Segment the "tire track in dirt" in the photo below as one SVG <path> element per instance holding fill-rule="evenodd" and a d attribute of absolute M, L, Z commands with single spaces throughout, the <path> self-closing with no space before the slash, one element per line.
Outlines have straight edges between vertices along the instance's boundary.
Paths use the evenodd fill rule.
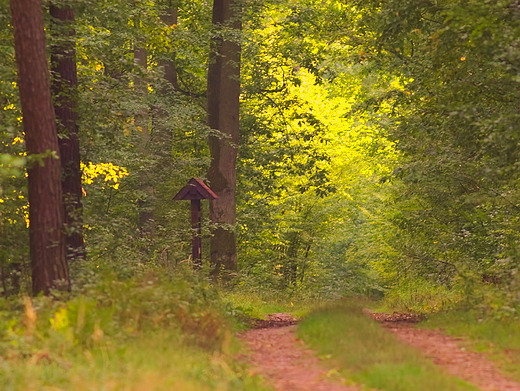
<path fill-rule="evenodd" d="M 368 314 L 394 334 L 402 341 L 422 351 L 428 358 L 451 374 L 461 378 L 477 386 L 483 391 L 520 391 L 520 384 L 508 378 L 488 359 L 482 354 L 466 350 L 458 345 L 463 339 L 447 336 L 440 330 L 421 329 L 415 328 L 414 323 L 419 319 L 411 319 L 409 314 Z"/>
<path fill-rule="evenodd" d="M 245 358 L 253 368 L 254 373 L 260 375 L 278 391 L 361 391 L 356 387 L 343 385 L 338 380 L 334 382 L 327 376 L 329 371 L 321 366 L 315 351 L 307 348 L 296 336 L 296 326 L 283 326 L 283 321 L 277 325 L 276 321 L 270 320 L 270 328 L 255 329 L 247 331 L 239 336 L 248 348 L 250 352 Z M 286 319 L 289 323 L 288 317 L 294 319 L 286 314 L 274 314 L 277 318 Z"/>

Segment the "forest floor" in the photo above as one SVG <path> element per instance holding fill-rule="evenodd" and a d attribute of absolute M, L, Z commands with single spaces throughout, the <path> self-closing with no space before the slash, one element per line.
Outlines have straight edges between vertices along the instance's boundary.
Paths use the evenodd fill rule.
<path fill-rule="evenodd" d="M 361 391 L 361 387 L 353 385 L 339 376 L 337 370 L 329 369 L 322 365 L 315 352 L 308 348 L 296 336 L 296 319 L 288 314 L 272 314 L 265 320 L 255 320 L 254 328 L 241 334 L 240 338 L 248 348 L 248 355 L 244 357 L 252 367 L 254 373 L 261 376 L 278 391 Z M 396 335 L 398 339 L 422 351 L 428 358 L 451 374 L 472 383 L 483 391 L 520 391 L 520 384 L 505 377 L 495 365 L 482 354 L 469 351 L 459 343 L 463 340 L 445 335 L 442 331 L 416 328 L 419 318 L 405 314 L 383 314 L 366 311 L 366 314 L 382 324 L 388 331 Z"/>

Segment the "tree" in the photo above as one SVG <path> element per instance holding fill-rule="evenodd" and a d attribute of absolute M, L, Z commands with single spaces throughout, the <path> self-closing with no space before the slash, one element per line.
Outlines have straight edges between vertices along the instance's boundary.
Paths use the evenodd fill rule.
<path fill-rule="evenodd" d="M 151 136 L 152 130 L 149 125 L 148 84 L 145 77 L 148 66 L 148 52 L 146 46 L 146 37 L 142 32 L 140 19 L 138 15 L 133 21 L 137 34 L 136 40 L 134 44 L 134 63 L 137 71 L 134 77 L 134 89 L 136 96 L 140 96 L 144 103 L 134 118 L 134 123 L 138 132 L 141 132 L 140 148 L 141 148 L 143 157 L 148 157 L 151 144 Z M 140 170 L 139 177 L 141 195 L 138 200 L 138 227 L 143 237 L 148 238 L 154 234 L 155 227 L 154 216 L 154 187 L 152 182 L 148 164 Z M 134 1 L 136 7 L 140 4 Z"/>
<path fill-rule="evenodd" d="M 52 18 L 53 36 L 53 43 L 51 47 L 51 60 L 52 90 L 54 97 L 54 110 L 56 117 L 58 131 L 61 135 L 58 140 L 62 171 L 62 182 L 63 200 L 65 209 L 66 243 L 67 260 L 73 260 L 85 258 L 85 252 L 82 225 L 82 195 L 79 146 L 77 101 L 78 97 L 77 87 L 78 83 L 77 76 L 74 21 L 75 21 L 74 10 L 69 6 L 50 5 L 50 14 Z"/>
<path fill-rule="evenodd" d="M 218 276 L 222 270 L 233 271 L 237 269 L 236 245 L 236 235 L 234 229 L 236 222 L 236 169 L 237 147 L 239 139 L 239 107 L 240 85 L 240 56 L 241 48 L 238 34 L 241 28 L 239 1 L 233 0 L 215 0 L 213 4 L 213 12 L 212 21 L 214 28 L 214 34 L 211 44 L 208 74 L 207 106 L 208 110 L 208 124 L 211 129 L 216 131 L 209 138 L 209 144 L 212 161 L 207 176 L 211 186 L 219 198 L 210 202 L 210 216 L 212 223 L 216 224 L 210 243 L 210 259 L 213 275 Z"/>
<path fill-rule="evenodd" d="M 62 203 L 61 174 L 60 161 L 57 154 L 59 149 L 56 131 L 56 126 L 50 87 L 41 1 L 37 0 L 12 0 L 10 4 L 12 17 L 19 88 L 27 153 L 32 162 L 28 170 L 29 215 L 30 219 L 30 248 L 34 295 L 43 292 L 47 295 L 52 288 L 60 288 L 69 289 L 70 285 L 63 234 L 64 213 Z"/>
<path fill-rule="evenodd" d="M 168 27 L 176 26 L 178 23 L 178 0 L 167 0 L 165 9 L 160 16 L 161 21 Z M 180 87 L 178 86 L 177 73 L 177 68 L 174 60 L 170 59 L 163 59 L 158 63 L 164 70 L 164 79 L 168 81 L 169 85 L 176 90 Z M 162 89 L 166 92 L 169 90 L 168 87 Z"/>

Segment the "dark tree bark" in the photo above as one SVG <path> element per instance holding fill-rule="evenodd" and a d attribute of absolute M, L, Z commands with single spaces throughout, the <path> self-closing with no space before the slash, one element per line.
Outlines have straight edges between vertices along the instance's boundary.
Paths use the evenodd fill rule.
<path fill-rule="evenodd" d="M 23 117 L 23 122 L 27 152 L 30 157 L 36 154 L 44 154 L 48 156 L 36 162 L 28 169 L 28 182 L 30 227 L 29 232 L 33 287 L 34 295 L 42 292 L 46 294 L 53 288 L 69 289 L 70 285 L 63 234 L 63 215 L 60 160 L 49 154 L 57 155 L 59 150 L 54 112 L 51 95 L 49 71 L 48 67 L 41 0 L 11 0 L 10 4 L 14 31 L 15 51 L 18 70 L 18 81 Z"/>
<path fill-rule="evenodd" d="M 241 49 L 235 33 L 231 38 L 229 31 L 240 32 L 241 26 L 238 5 L 239 0 L 214 0 L 212 21 L 216 34 L 212 40 L 208 76 L 208 90 L 207 94 L 208 116 L 208 124 L 211 128 L 219 131 L 221 136 L 210 136 L 209 144 L 212 161 L 207 176 L 211 186 L 219 198 L 210 202 L 210 216 L 212 223 L 217 225 L 210 240 L 210 258 L 213 277 L 224 276 L 237 269 L 236 238 L 234 227 L 236 223 L 235 197 L 236 189 L 236 169 L 237 147 L 239 135 L 240 56 Z"/>
<path fill-rule="evenodd" d="M 160 173 L 159 177 L 164 181 L 171 174 L 172 166 L 172 154 L 173 134 L 174 130 L 170 121 L 168 108 L 173 104 L 176 93 L 179 89 L 177 75 L 177 70 L 175 62 L 175 52 L 171 52 L 168 59 L 163 59 L 159 60 L 159 65 L 162 69 L 164 73 L 157 90 L 158 94 L 162 99 L 161 104 L 153 108 L 153 134 L 151 138 L 153 152 L 155 156 L 155 164 L 153 169 L 155 173 Z M 177 0 L 167 0 L 164 2 L 165 10 L 160 16 L 162 22 L 167 26 L 172 26 L 177 24 L 178 20 L 178 13 Z"/>
<path fill-rule="evenodd" d="M 164 70 L 164 78 L 168 81 L 170 85 L 174 90 L 178 90 L 177 69 L 174 60 L 161 60 L 160 63 Z M 168 26 L 172 26 L 178 23 L 178 0 L 167 0 L 167 7 L 164 14 L 160 16 L 162 22 Z"/>
<path fill-rule="evenodd" d="M 50 13 L 53 18 L 53 27 L 54 43 L 51 48 L 52 92 L 54 96 L 54 107 L 59 135 L 58 139 L 62 170 L 62 187 L 65 212 L 66 255 L 69 261 L 85 258 L 85 251 L 82 226 L 82 192 L 79 147 L 77 101 L 77 77 L 74 20 L 75 22 L 74 11 L 71 7 L 59 7 L 51 4 Z"/>
<path fill-rule="evenodd" d="M 171 52 L 168 59 L 163 59 L 159 60 L 159 65 L 162 69 L 164 73 L 164 79 L 161 79 L 160 84 L 157 88 L 158 95 L 162 98 L 161 104 L 155 107 L 153 111 L 153 133 L 152 138 L 153 150 L 156 160 L 154 172 L 169 175 L 172 169 L 172 157 L 173 129 L 170 122 L 168 109 L 174 101 L 174 97 L 179 89 L 177 75 L 177 68 L 174 60 L 175 56 L 175 52 Z M 178 20 L 178 0 L 165 0 L 163 4 L 165 7 L 163 12 L 160 16 L 162 22 L 167 26 L 172 26 L 177 24 Z"/>
<path fill-rule="evenodd" d="M 138 200 L 138 225 L 140 233 L 145 237 L 149 238 L 153 236 L 155 231 L 154 206 L 154 189 L 152 173 L 150 169 L 147 167 L 141 169 L 139 175 L 139 186 L 142 194 Z M 151 130 L 148 123 L 149 119 L 149 106 L 144 106 L 140 112 L 136 114 L 134 119 L 136 127 L 142 134 L 140 148 L 144 158 L 150 155 L 151 139 Z M 147 52 L 144 38 L 139 38 L 135 44 L 134 49 L 134 63 L 138 72 L 146 70 L 147 66 Z M 134 89 L 136 94 L 142 100 L 147 102 L 148 88 L 148 83 L 141 75 L 137 74 L 134 78 Z M 140 22 L 137 17 L 134 22 L 137 28 L 140 29 Z"/>

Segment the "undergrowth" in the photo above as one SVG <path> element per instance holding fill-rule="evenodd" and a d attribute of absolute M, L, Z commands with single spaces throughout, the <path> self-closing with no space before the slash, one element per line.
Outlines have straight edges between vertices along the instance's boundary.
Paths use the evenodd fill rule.
<path fill-rule="evenodd" d="M 224 293 L 223 297 L 228 303 L 229 312 L 238 317 L 238 319 L 245 317 L 249 317 L 263 319 L 269 314 L 278 313 L 290 313 L 297 317 L 301 317 L 310 311 L 310 309 L 316 306 L 319 300 L 303 299 L 299 300 L 279 295 L 275 298 L 269 297 L 263 297 L 259 295 L 247 292 L 238 291 Z"/>
<path fill-rule="evenodd" d="M 121 280 L 108 272 L 93 285 L 76 294 L 48 297 L 1 299 L 0 304 L 0 383 L 4 391 L 47 390 L 180 390 L 267 390 L 258 379 L 249 375 L 245 367 L 232 358 L 237 347 L 233 337 L 234 326 L 229 311 L 215 288 L 189 271 L 176 270 L 173 274 L 162 270 L 148 270 L 135 277 Z"/>
<path fill-rule="evenodd" d="M 385 330 L 376 322 L 370 319 L 362 313 L 363 303 L 356 300 L 344 300 L 346 301 L 325 306 L 318 310 L 314 311 L 301 322 L 298 328 L 299 336 L 311 347 L 316 350 L 322 355 L 330 359 L 329 364 L 343 369 L 339 370 L 342 376 L 355 382 L 369 387 L 384 391 L 436 391 L 440 390 L 461 391 L 478 390 L 475 387 L 457 378 L 449 376 L 413 348 L 398 341 L 395 336 Z"/>
<path fill-rule="evenodd" d="M 385 293 L 384 300 L 377 302 L 377 310 L 383 312 L 411 312 L 424 314 L 452 307 L 460 301 L 461 294 L 458 290 L 450 289 L 441 284 L 434 284 L 417 276 L 413 278 L 405 278 L 401 279 Z"/>

